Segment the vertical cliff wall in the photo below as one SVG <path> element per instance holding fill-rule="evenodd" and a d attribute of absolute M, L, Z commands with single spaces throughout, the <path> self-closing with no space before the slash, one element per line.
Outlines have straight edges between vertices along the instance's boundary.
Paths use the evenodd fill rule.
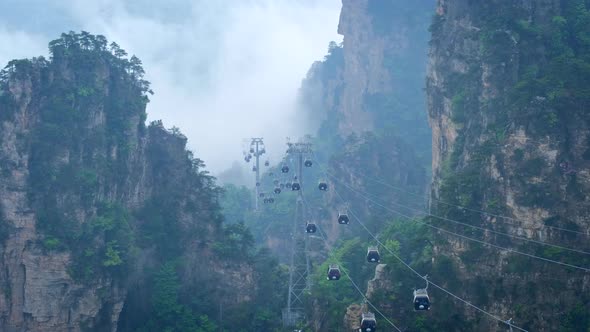
<path fill-rule="evenodd" d="M 108 48 L 105 37 L 70 33 L 50 43 L 51 59 L 14 60 L 6 67 L 0 79 L 0 229 L 2 234 L 0 252 L 0 326 L 2 331 L 116 331 L 122 309 L 126 307 L 128 323 L 130 315 L 153 312 L 153 282 L 149 276 L 165 262 L 177 261 L 171 275 L 178 274 L 181 290 L 225 288 L 224 299 L 233 304 L 251 300 L 255 291 L 252 267 L 245 263 L 236 263 L 230 268 L 223 253 L 213 245 L 225 243 L 217 201 L 218 191 L 211 178 L 202 171 L 203 163 L 186 150 L 186 138 L 176 130 L 165 130 L 160 121 L 145 127 L 145 108 L 148 101 L 149 85 L 144 79 L 140 61 L 134 57 L 128 60 L 125 52 L 113 43 Z M 143 326 L 152 317 L 139 316 L 126 326 Z M 177 300 L 190 306 L 190 300 L 182 296 Z M 171 294 L 169 305 L 175 305 L 176 295 Z M 160 323 L 169 317 L 161 316 Z"/>
<path fill-rule="evenodd" d="M 551 0 L 495 1 L 439 0 L 431 29 L 432 37 L 427 84 L 429 121 L 432 129 L 433 209 L 438 214 L 478 226 L 583 250 L 588 250 L 588 219 L 590 179 L 588 94 L 589 78 L 589 1 L 555 1 Z M 456 266 L 457 279 L 462 286 L 453 290 L 501 317 L 511 318 L 525 328 L 538 331 L 583 330 L 588 328 L 589 278 L 587 273 L 517 255 L 508 251 L 492 249 L 454 236 L 438 234 L 437 253 L 452 258 Z M 555 260 L 588 267 L 588 259 L 585 255 L 457 226 L 437 220 L 445 228 L 499 245 Z M 503 330 L 492 321 L 471 321 L 470 330 Z M 471 320 L 477 316 L 469 310 L 458 307 Z"/>
<path fill-rule="evenodd" d="M 365 191 L 384 196 L 384 200 L 397 199 L 407 203 L 409 197 L 391 191 L 387 192 L 361 175 L 366 174 L 414 192 L 421 193 L 426 187 L 427 168 L 430 163 L 430 135 L 424 110 L 425 106 L 423 90 L 427 59 L 427 27 L 434 5 L 431 1 L 418 1 L 410 6 L 392 1 L 365 0 L 361 1 L 343 1 L 338 31 L 343 37 L 342 45 L 331 43 L 326 57 L 313 65 L 302 85 L 300 93 L 301 100 L 310 120 L 318 125 L 316 155 L 323 160 L 333 159 L 329 166 L 344 183 Z M 344 185 L 333 180 L 331 184 L 341 192 L 348 191 Z M 346 195 L 348 200 L 361 202 L 352 195 Z M 333 206 L 337 205 L 337 199 L 332 197 Z M 366 207 L 361 206 L 360 211 L 367 212 Z"/>
<path fill-rule="evenodd" d="M 301 88 L 301 100 L 313 125 L 318 127 L 315 154 L 332 175 L 327 178 L 330 189 L 325 193 L 307 191 L 311 202 L 323 202 L 313 216 L 326 232 L 329 242 L 336 245 L 332 249 L 342 255 L 341 262 L 351 273 L 353 280 L 362 285 L 374 276 L 374 266 L 363 264 L 367 243 L 374 244 L 366 230 L 351 216 L 351 225 L 344 227 L 335 222 L 338 213 L 350 208 L 373 233 L 380 234 L 394 223 L 396 215 L 369 201 L 368 196 L 383 206 L 410 205 L 414 210 L 401 209 L 405 214 L 412 215 L 425 206 L 421 193 L 427 189 L 430 164 L 431 140 L 425 108 L 424 77 L 426 73 L 428 41 L 429 34 L 427 28 L 434 10 L 434 1 L 417 1 L 413 2 L 364 0 L 358 1 L 344 0 L 337 32 L 344 36 L 342 44 L 331 43 L 326 57 L 312 66 Z M 353 290 L 347 292 L 335 286 L 318 282 L 319 286 L 313 289 L 315 309 L 310 312 L 315 330 L 343 329 L 348 331 L 358 325 L 360 308 L 353 308 L 345 323 L 342 318 L 348 304 L 342 298 L 355 298 L 359 295 Z M 315 261 L 321 267 L 316 270 L 325 279 L 322 262 L 328 257 L 328 248 L 319 246 Z M 414 193 L 409 195 L 377 183 L 374 179 Z M 396 312 L 392 305 L 387 305 L 388 315 Z"/>

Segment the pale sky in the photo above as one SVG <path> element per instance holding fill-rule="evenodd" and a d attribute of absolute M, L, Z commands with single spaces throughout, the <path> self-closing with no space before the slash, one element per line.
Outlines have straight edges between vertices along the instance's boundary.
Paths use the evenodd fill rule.
<path fill-rule="evenodd" d="M 178 126 L 189 139 L 189 146 L 214 174 L 229 168 L 234 160 L 241 160 L 242 140 L 248 137 L 264 137 L 271 161 L 278 161 L 285 148 L 285 136 L 297 137 L 307 132 L 305 124 L 296 117 L 295 98 L 299 87 L 312 63 L 323 58 L 331 40 L 339 42 L 343 38 L 336 33 L 341 5 L 340 0 L 168 0 L 164 1 L 136 0 L 123 1 L 111 0 L 56 0 L 52 1 L 38 0 L 0 0 L 0 63 L 2 67 L 11 59 L 47 55 L 47 43 L 63 32 L 85 30 L 94 34 L 103 34 L 111 41 L 115 41 L 130 54 L 136 54 L 143 62 L 147 77 L 155 93 L 148 107 L 148 120 L 163 119 L 166 127 Z"/>

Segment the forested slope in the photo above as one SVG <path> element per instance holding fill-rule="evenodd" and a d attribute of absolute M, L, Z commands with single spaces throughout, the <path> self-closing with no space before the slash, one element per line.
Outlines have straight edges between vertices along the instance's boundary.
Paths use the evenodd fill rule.
<path fill-rule="evenodd" d="M 267 251 L 255 252 L 252 236 L 242 225 L 224 225 L 218 201 L 222 191 L 204 169 L 204 163 L 186 149 L 187 139 L 175 128 L 166 130 L 160 120 L 145 125 L 149 89 L 140 60 L 134 56 L 130 57 L 115 43 L 109 44 L 104 36 L 70 32 L 49 43 L 51 59 L 37 58 L 11 61 L 0 75 L 0 199 L 2 241 L 0 248 L 0 283 L 0 325 L 4 331 L 145 331 L 217 331 L 220 325 L 231 331 L 247 331 L 277 324 L 276 296 L 266 287 L 280 289 L 282 272 Z M 220 307 L 223 311 L 223 321 L 218 320 Z"/>

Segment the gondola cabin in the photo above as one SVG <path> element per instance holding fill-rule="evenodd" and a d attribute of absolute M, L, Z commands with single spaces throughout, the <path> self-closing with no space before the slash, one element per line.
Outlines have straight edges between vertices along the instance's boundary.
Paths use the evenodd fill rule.
<path fill-rule="evenodd" d="M 280 187 L 276 187 L 274 190 L 275 195 L 276 194 L 280 194 L 281 192 L 281 188 Z"/>
<path fill-rule="evenodd" d="M 289 171 L 289 167 L 287 165 L 283 165 L 281 169 L 281 172 L 284 173 L 288 173 Z"/>
<path fill-rule="evenodd" d="M 306 159 L 304 162 L 304 166 L 307 167 L 311 167 L 313 163 L 310 159 Z"/>
<path fill-rule="evenodd" d="M 380 260 L 380 255 L 377 247 L 370 247 L 368 248 L 367 257 L 367 261 L 373 263 L 378 263 Z"/>
<path fill-rule="evenodd" d="M 316 233 L 317 229 L 315 223 L 309 223 L 309 221 L 306 225 L 306 233 L 311 233 L 309 234 Z"/>
<path fill-rule="evenodd" d="M 328 187 L 327 183 L 322 181 L 320 181 L 318 185 L 319 190 L 322 191 L 327 191 Z"/>
<path fill-rule="evenodd" d="M 291 187 L 292 191 L 296 191 L 300 190 L 300 184 L 297 182 L 293 182 Z"/>
<path fill-rule="evenodd" d="M 340 213 L 338 216 L 338 220 L 337 218 L 339 224 L 349 224 L 349 217 L 345 214 Z"/>
<path fill-rule="evenodd" d="M 330 264 L 328 270 L 327 275 L 327 279 L 330 280 L 339 280 L 341 276 L 340 270 L 338 265 L 334 265 Z"/>
<path fill-rule="evenodd" d="M 361 326 L 359 331 L 362 332 L 375 332 L 377 326 L 375 317 L 374 313 L 366 312 L 368 313 L 362 313 Z"/>
<path fill-rule="evenodd" d="M 430 310 L 430 302 L 428 294 L 426 289 L 416 289 L 418 290 L 414 290 L 414 307 L 415 311 L 423 311 Z"/>

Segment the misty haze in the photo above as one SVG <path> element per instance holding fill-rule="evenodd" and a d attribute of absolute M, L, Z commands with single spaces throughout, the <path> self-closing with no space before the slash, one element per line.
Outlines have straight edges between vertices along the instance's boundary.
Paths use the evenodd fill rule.
<path fill-rule="evenodd" d="M 1 0 L 0 5 L 0 277 L 0 331 L 13 332 L 252 332 L 590 331 L 590 111 L 590 0 L 539 1 L 403 0 L 52 0 Z"/>

